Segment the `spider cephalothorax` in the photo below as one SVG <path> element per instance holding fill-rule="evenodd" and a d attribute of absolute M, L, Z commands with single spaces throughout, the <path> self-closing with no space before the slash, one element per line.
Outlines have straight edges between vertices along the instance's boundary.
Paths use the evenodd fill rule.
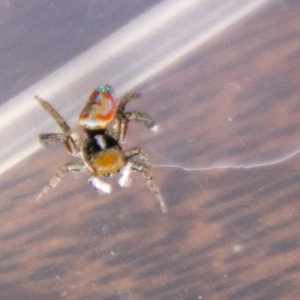
<path fill-rule="evenodd" d="M 64 165 L 43 189 L 36 199 L 37 200 L 50 189 L 56 187 L 68 171 L 79 172 L 88 172 L 91 176 L 89 180 L 97 190 L 107 193 L 111 191 L 110 185 L 102 181 L 101 178 L 111 176 L 120 172 L 121 176 L 118 181 L 121 186 L 128 186 L 130 183 L 130 171 L 136 171 L 141 172 L 146 179 L 147 184 L 157 200 L 163 213 L 167 211 L 167 207 L 158 186 L 154 180 L 151 169 L 151 166 L 144 150 L 138 147 L 134 147 L 127 150 L 122 150 L 122 145 L 125 141 L 127 125 L 129 121 L 133 120 L 142 123 L 149 128 L 153 129 L 157 128 L 153 120 L 148 114 L 140 112 L 125 112 L 125 106 L 131 100 L 140 96 L 136 93 L 129 93 L 124 96 L 117 106 L 113 90 L 109 85 L 99 87 L 93 91 L 79 117 L 79 124 L 88 136 L 83 140 L 74 132 L 72 132 L 68 124 L 51 104 L 41 98 L 36 97 L 46 111 L 50 113 L 62 130 L 62 133 L 48 133 L 38 135 L 43 145 L 53 141 L 58 141 L 64 143 L 71 155 L 77 157 L 77 159 Z"/>
<path fill-rule="evenodd" d="M 97 134 L 93 136 L 86 139 L 83 143 L 82 150 L 82 154 L 84 161 L 89 168 L 91 172 L 94 176 L 100 177 L 104 177 L 113 175 L 120 172 L 124 168 L 126 164 L 126 159 L 124 154 L 119 144 L 111 137 L 103 133 L 104 134 Z"/>

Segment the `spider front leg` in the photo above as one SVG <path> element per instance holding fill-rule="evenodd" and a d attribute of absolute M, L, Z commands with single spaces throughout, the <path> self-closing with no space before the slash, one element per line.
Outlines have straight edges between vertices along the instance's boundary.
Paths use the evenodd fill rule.
<path fill-rule="evenodd" d="M 56 173 L 54 177 L 52 177 L 48 184 L 44 186 L 41 192 L 36 196 L 35 201 L 39 201 L 41 197 L 45 194 L 50 190 L 56 187 L 62 180 L 67 173 L 68 172 L 82 172 L 86 171 L 86 167 L 84 163 L 82 162 L 74 162 L 76 161 L 67 163 L 61 167 L 61 169 Z"/>
<path fill-rule="evenodd" d="M 35 99 L 39 101 L 42 106 L 55 120 L 62 130 L 65 135 L 71 135 L 71 130 L 69 126 L 62 116 L 59 113 L 50 103 L 43 99 L 37 96 L 35 96 Z"/>
<path fill-rule="evenodd" d="M 139 98 L 142 95 L 136 92 L 129 92 L 125 94 L 121 100 L 117 108 L 117 114 L 119 114 L 123 115 L 125 110 L 125 108 L 128 102 L 132 101 L 131 100 Z"/>
<path fill-rule="evenodd" d="M 119 121 L 117 133 L 118 131 L 118 136 L 117 138 L 122 145 L 125 141 L 126 134 L 128 122 L 130 121 L 134 121 L 143 123 L 146 127 L 154 131 L 158 131 L 158 126 L 154 121 L 147 113 L 139 112 L 127 112 L 117 117 Z"/>
<path fill-rule="evenodd" d="M 39 140 L 42 145 L 46 146 L 50 143 L 56 142 L 60 142 L 64 144 L 67 148 L 68 152 L 74 156 L 78 156 L 80 154 L 79 137 L 74 133 L 72 133 L 72 136 L 66 135 L 63 133 L 42 133 L 44 134 L 39 134 Z"/>
<path fill-rule="evenodd" d="M 78 155 L 80 151 L 79 138 L 77 134 L 72 132 L 68 124 L 67 123 L 55 108 L 49 103 L 41 98 L 37 96 L 34 97 L 40 102 L 40 103 L 45 110 L 52 116 L 59 126 L 62 129 L 63 133 L 49 133 L 41 134 L 40 133 L 39 138 L 42 144 L 45 145 L 49 144 L 49 142 L 60 142 L 64 143 L 69 152 L 73 155 L 76 156 Z"/>
<path fill-rule="evenodd" d="M 134 112 L 127 112 L 124 114 L 124 118 L 128 121 L 126 122 L 133 121 L 140 122 L 142 123 L 148 128 L 154 131 L 155 131 L 159 128 L 158 127 L 152 118 L 146 113 L 141 112 L 137 112 L 133 111 Z"/>
<path fill-rule="evenodd" d="M 168 209 L 159 187 L 155 181 L 154 176 L 151 169 L 151 165 L 148 160 L 146 152 L 142 149 L 138 147 L 136 147 L 125 151 L 125 157 L 127 157 L 127 164 L 125 168 L 124 169 L 128 166 L 131 170 L 135 170 L 142 173 L 146 180 L 146 182 L 149 188 L 154 195 L 156 200 L 157 200 L 163 213 L 166 213 Z M 133 159 L 137 157 L 142 160 L 140 161 L 135 161 L 137 160 Z M 129 178 L 129 173 L 128 176 Z"/>
<path fill-rule="evenodd" d="M 61 133 L 42 133 L 44 134 L 39 134 L 39 140 L 41 144 L 46 146 L 50 143 L 54 142 L 58 142 L 65 143 L 67 139 L 67 136 L 65 134 Z"/>
<path fill-rule="evenodd" d="M 141 96 L 140 95 L 139 93 L 132 92 L 128 92 L 130 93 L 125 94 L 117 108 L 117 116 L 118 124 L 114 126 L 118 127 L 116 131 L 117 131 L 119 135 L 117 138 L 118 139 L 120 143 L 124 143 L 126 135 L 128 121 L 134 121 L 143 123 L 146 127 L 151 129 L 152 130 L 156 131 L 158 128 L 154 121 L 147 113 L 139 112 L 125 112 L 125 109 L 128 102 Z"/>

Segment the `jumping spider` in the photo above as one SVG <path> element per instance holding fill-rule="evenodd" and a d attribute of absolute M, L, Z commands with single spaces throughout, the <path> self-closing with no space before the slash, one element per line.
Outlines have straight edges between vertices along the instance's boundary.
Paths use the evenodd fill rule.
<path fill-rule="evenodd" d="M 146 152 L 141 147 L 135 147 L 125 150 L 121 146 L 125 141 L 127 125 L 129 121 L 133 121 L 142 122 L 148 128 L 155 130 L 157 127 L 152 119 L 148 114 L 140 112 L 125 112 L 126 103 L 140 96 L 139 94 L 132 92 L 126 94 L 117 106 L 113 90 L 109 85 L 100 86 L 93 91 L 79 117 L 79 125 L 85 131 L 86 135 L 85 139 L 80 138 L 75 132 L 72 132 L 68 124 L 54 107 L 46 101 L 36 96 L 35 97 L 46 111 L 50 113 L 61 129 L 62 133 L 48 133 L 40 134 L 39 138 L 42 144 L 46 145 L 51 142 L 60 142 L 64 144 L 71 155 L 78 159 L 64 164 L 56 174 L 37 196 L 37 201 L 46 193 L 51 189 L 56 187 L 68 172 L 87 172 L 92 176 L 88 179 L 96 189 L 105 193 L 110 193 L 111 189 L 110 185 L 102 181 L 101 178 L 112 176 L 118 173 L 122 173 L 118 181 L 120 186 L 125 187 L 131 183 L 130 176 L 131 171 L 137 171 L 142 173 L 146 179 L 146 183 L 158 202 L 163 213 L 167 212 L 167 207 L 159 188 L 154 179 Z"/>

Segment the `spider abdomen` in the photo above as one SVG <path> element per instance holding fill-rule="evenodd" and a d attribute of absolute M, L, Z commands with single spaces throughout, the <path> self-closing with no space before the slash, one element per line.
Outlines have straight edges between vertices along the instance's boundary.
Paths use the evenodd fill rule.
<path fill-rule="evenodd" d="M 106 85 L 104 86 L 100 86 L 93 91 L 88 100 L 84 108 L 79 117 L 79 124 L 84 130 L 89 131 L 96 131 L 105 129 L 110 122 L 115 118 L 116 110 L 117 109 L 115 96 L 113 90 L 110 86 Z"/>

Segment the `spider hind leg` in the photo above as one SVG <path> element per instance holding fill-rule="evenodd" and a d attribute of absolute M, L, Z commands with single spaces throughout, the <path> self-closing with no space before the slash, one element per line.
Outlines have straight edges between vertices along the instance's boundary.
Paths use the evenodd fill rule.
<path fill-rule="evenodd" d="M 158 201 L 160 208 L 163 213 L 167 213 L 168 210 L 167 207 L 165 200 L 162 195 L 160 189 L 155 180 L 150 166 L 144 163 L 134 162 L 132 162 L 132 168 L 142 173 L 146 180 L 146 184 L 147 184 L 150 190 L 154 195 L 155 199 Z"/>
<path fill-rule="evenodd" d="M 50 179 L 49 183 L 45 185 L 40 193 L 36 196 L 35 201 L 38 202 L 49 190 L 53 189 L 60 183 L 67 173 L 68 172 L 84 172 L 85 170 L 85 166 L 80 162 L 70 162 L 65 164 L 64 164 L 54 176 Z"/>
<path fill-rule="evenodd" d="M 162 212 L 165 213 L 168 211 L 167 205 L 161 193 L 160 189 L 155 180 L 151 169 L 151 165 L 148 160 L 148 155 L 142 148 L 136 147 L 126 150 L 125 155 L 127 159 L 129 165 L 131 169 L 142 173 L 146 180 L 146 183 L 150 190 L 154 195 L 155 198 L 158 202 Z M 135 159 L 138 158 L 138 160 Z"/>

